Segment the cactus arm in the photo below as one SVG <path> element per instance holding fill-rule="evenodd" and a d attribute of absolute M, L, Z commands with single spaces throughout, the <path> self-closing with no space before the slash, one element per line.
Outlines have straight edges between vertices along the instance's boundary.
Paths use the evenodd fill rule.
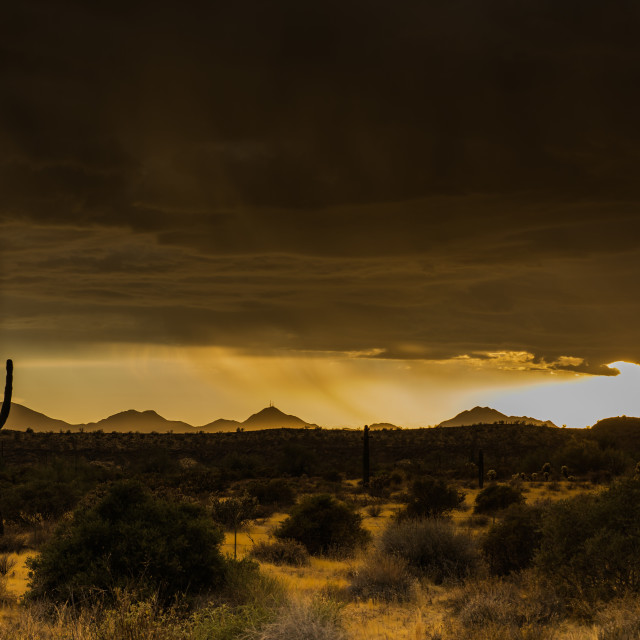
<path fill-rule="evenodd" d="M 13 369 L 13 364 L 11 359 L 8 359 L 6 363 L 6 382 L 2 407 L 0 411 L 0 430 L 4 425 L 9 415 L 11 404 L 12 389 Z"/>

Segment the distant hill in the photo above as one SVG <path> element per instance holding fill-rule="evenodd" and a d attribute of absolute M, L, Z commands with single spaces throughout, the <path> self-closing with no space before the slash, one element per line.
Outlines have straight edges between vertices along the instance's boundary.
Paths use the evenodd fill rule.
<path fill-rule="evenodd" d="M 165 432 L 172 431 L 178 433 L 189 433 L 195 430 L 193 426 L 181 421 L 169 421 L 152 410 L 140 411 L 132 410 L 128 410 L 113 415 L 95 423 L 89 423 L 84 426 L 87 431 L 92 430 L 102 430 L 106 432 L 118 431 L 123 432 L 133 431 L 142 433 L 161 432 Z"/>
<path fill-rule="evenodd" d="M 392 430 L 398 430 L 402 428 L 391 423 L 388 423 L 384 422 L 382 423 L 376 423 L 369 425 L 369 429 L 372 430 L 383 430 L 387 429 Z"/>
<path fill-rule="evenodd" d="M 44 431 L 76 430 L 82 425 L 74 425 L 61 420 L 51 418 L 43 414 L 17 403 L 12 402 L 8 419 L 3 429 L 14 430 L 25 430 L 29 427 L 35 431 Z"/>
<path fill-rule="evenodd" d="M 634 417 L 621 416 L 603 419 L 594 424 L 589 431 L 590 436 L 596 439 L 600 444 L 604 448 L 611 446 L 621 448 L 628 453 L 637 459 L 640 458 L 640 418 Z"/>
<path fill-rule="evenodd" d="M 477 406 L 472 409 L 464 411 L 452 418 L 437 425 L 439 427 L 445 427 L 468 426 L 480 424 L 494 424 L 499 423 L 512 424 L 521 423 L 529 425 L 557 427 L 552 421 L 543 421 L 533 418 L 522 416 L 508 416 L 496 410 L 489 407 L 481 407 Z"/>
<path fill-rule="evenodd" d="M 242 423 L 235 420 L 223 419 L 217 419 L 217 420 L 202 426 L 197 430 L 218 432 L 233 431 L 242 426 Z"/>

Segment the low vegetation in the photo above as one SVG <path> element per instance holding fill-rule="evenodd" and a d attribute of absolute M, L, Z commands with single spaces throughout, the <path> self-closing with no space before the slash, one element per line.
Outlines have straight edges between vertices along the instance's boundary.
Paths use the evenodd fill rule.
<path fill-rule="evenodd" d="M 412 433 L 376 431 L 371 441 L 372 473 L 368 489 L 361 484 L 361 434 L 310 429 L 297 432 L 184 435 L 98 434 L 0 434 L 7 456 L 0 459 L 0 503 L 6 528 L 0 538 L 0 599 L 5 607 L 0 640 L 143 640 L 455 640 L 564 640 L 637 638 L 639 631 L 640 477 L 628 452 L 617 449 L 603 427 L 594 438 L 526 427 L 509 442 L 510 424 L 500 433 L 481 427 L 468 431 L 424 430 Z M 484 490 L 477 489 L 477 454 L 480 444 L 492 473 Z M 25 549 L 31 573 L 25 600 L 16 598 L 23 593 Z M 630 452 L 634 434 L 625 426 Z"/>

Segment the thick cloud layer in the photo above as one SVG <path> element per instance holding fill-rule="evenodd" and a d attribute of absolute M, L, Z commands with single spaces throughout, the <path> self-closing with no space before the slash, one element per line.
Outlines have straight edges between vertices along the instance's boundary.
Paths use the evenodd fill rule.
<path fill-rule="evenodd" d="M 601 372 L 603 363 L 625 359 L 640 361 L 635 294 L 640 248 L 640 130 L 636 110 L 640 95 L 639 5 L 629 1 L 412 1 L 394 5 L 361 0 L 310 2 L 244 0 L 232 3 L 56 2 L 24 1 L 7 10 L 0 29 L 3 62 L 0 107 L 1 330 L 4 341 L 29 344 L 147 341 L 175 344 L 218 344 L 257 349 L 342 350 L 402 358 L 444 358 L 501 352 L 533 353 L 529 366 L 549 366 Z"/>

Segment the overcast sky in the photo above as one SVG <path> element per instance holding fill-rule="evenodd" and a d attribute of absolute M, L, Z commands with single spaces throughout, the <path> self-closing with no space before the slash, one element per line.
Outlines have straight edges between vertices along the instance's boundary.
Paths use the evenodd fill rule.
<path fill-rule="evenodd" d="M 631 0 L 448 0 L 409 0 L 393 3 L 370 0 L 245 0 L 193 3 L 22 0 L 3 10 L 0 32 L 0 354 L 16 360 L 16 395 L 29 406 L 64 419 L 100 418 L 99 412 L 161 406 L 175 417 L 203 423 L 222 414 L 242 419 L 271 399 L 284 409 L 308 410 L 303 419 L 354 422 L 373 418 L 427 425 L 488 396 L 499 404 L 517 387 L 567 388 L 565 382 L 612 375 L 611 362 L 640 363 L 640 139 L 640 4 Z M 539 418 L 552 418 L 562 405 L 584 401 L 538 397 Z M 145 369 L 145 388 L 135 397 L 133 372 L 143 362 L 166 363 Z M 603 416 L 593 408 L 577 427 Z M 616 411 L 602 399 L 599 412 Z M 170 405 L 164 388 L 175 390 Z"/>

